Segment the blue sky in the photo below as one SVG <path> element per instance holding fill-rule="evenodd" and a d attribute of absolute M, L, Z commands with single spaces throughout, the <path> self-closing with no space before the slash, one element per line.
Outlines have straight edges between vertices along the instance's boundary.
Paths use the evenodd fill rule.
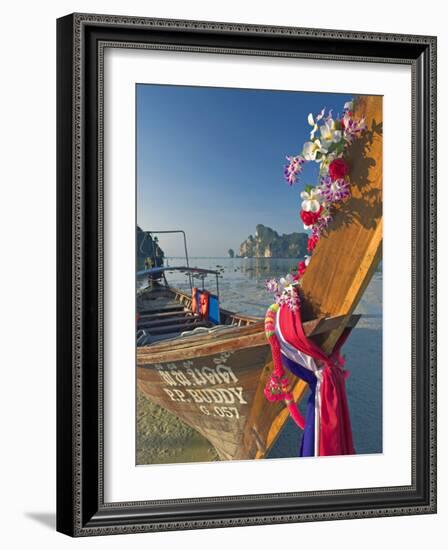
<path fill-rule="evenodd" d="M 231 247 L 237 252 L 241 242 L 255 232 L 255 226 L 260 223 L 271 227 L 281 234 L 304 230 L 299 218 L 300 192 L 306 184 L 316 182 L 317 166 L 314 162 L 306 165 L 299 184 L 289 188 L 283 177 L 285 155 L 298 155 L 312 128 L 307 123 L 308 112 L 318 113 L 324 107 L 341 113 L 344 103 L 353 97 L 349 94 L 332 94 L 220 88 L 209 88 L 139 84 L 137 90 L 137 223 L 145 230 L 184 229 L 187 235 L 189 254 L 193 256 L 223 257 Z M 180 238 L 168 239 L 161 235 L 160 243 L 167 256 L 180 256 L 183 250 Z"/>

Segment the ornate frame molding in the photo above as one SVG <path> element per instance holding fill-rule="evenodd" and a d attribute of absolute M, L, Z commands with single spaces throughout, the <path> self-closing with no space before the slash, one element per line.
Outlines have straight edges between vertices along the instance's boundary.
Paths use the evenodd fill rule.
<path fill-rule="evenodd" d="M 283 27 L 85 14 L 74 14 L 58 20 L 58 521 L 57 530 L 73 536 L 85 536 L 165 530 L 188 529 L 432 513 L 436 511 L 436 37 Z M 295 57 L 346 61 L 409 64 L 412 68 L 413 165 L 412 170 L 413 295 L 412 408 L 413 417 L 412 452 L 412 486 L 350 490 L 137 502 L 105 503 L 103 493 L 102 400 L 103 306 L 103 177 L 102 166 L 103 144 L 103 57 L 105 47 L 142 48 L 209 53 Z M 88 426 L 84 419 L 87 413 L 96 413 L 95 426 Z M 165 516 L 155 520 L 154 510 L 162 506 L 167 509 Z M 86 318 L 87 307 L 96 311 L 94 322 Z M 98 121 L 94 128 L 92 115 L 96 113 Z M 326 510 L 322 503 L 322 497 L 329 502 Z M 325 53 L 330 48 L 338 53 Z"/>

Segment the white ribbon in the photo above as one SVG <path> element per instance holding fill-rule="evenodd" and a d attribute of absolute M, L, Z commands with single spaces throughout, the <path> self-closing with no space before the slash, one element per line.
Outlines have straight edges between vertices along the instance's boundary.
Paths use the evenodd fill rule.
<path fill-rule="evenodd" d="M 276 315 L 275 332 L 280 343 L 281 351 L 286 357 L 302 366 L 313 373 L 315 375 L 317 380 L 315 392 L 315 402 L 314 406 L 315 410 L 314 435 L 314 456 L 319 456 L 320 415 L 321 413 L 321 401 L 320 388 L 322 380 L 322 368 L 317 367 L 315 360 L 310 356 L 297 349 L 285 340 L 280 327 L 279 317 L 280 309 Z"/>

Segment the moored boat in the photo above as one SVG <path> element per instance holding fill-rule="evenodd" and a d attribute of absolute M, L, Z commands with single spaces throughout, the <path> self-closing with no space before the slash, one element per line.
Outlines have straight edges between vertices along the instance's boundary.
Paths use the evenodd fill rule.
<path fill-rule="evenodd" d="M 192 297 L 180 290 L 171 287 L 163 282 L 152 281 L 145 289 L 139 292 L 137 300 L 137 377 L 139 387 L 151 400 L 169 411 L 194 428 L 211 442 L 222 459 L 243 459 L 264 457 L 278 434 L 272 424 L 281 411 L 281 405 L 266 405 L 260 393 L 265 384 L 270 368 L 270 350 L 265 337 L 263 319 L 237 314 L 223 309 L 219 309 L 219 320 L 202 319 L 192 308 Z M 337 318 L 329 318 L 316 321 L 308 321 L 305 325 L 306 334 L 315 336 L 329 331 L 342 320 Z M 305 386 L 297 381 L 295 393 L 299 399 Z M 181 267 L 185 273 L 193 275 L 198 273 L 198 269 Z M 359 316 L 352 316 L 351 325 L 355 324 Z M 217 295 L 211 295 L 212 301 Z"/>

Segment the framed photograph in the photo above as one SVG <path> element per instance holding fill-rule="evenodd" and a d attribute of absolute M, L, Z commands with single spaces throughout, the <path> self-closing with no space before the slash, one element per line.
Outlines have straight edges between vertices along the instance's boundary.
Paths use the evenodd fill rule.
<path fill-rule="evenodd" d="M 430 37 L 83 14 L 73 14 L 57 20 L 58 262 L 58 410 L 57 530 L 77 536 L 432 513 L 436 512 L 436 38 Z"/>

